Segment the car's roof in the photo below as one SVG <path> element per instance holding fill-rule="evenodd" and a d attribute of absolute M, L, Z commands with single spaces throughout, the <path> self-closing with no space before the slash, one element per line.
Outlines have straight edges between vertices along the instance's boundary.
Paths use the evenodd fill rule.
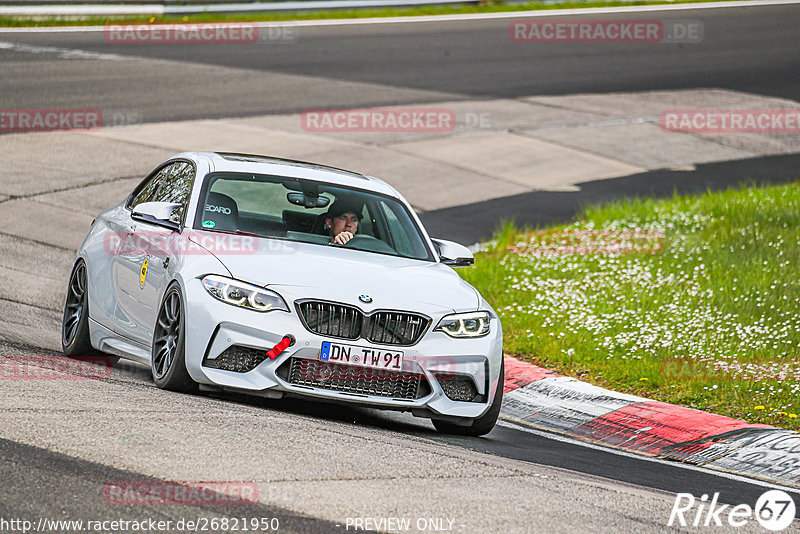
<path fill-rule="evenodd" d="M 206 159 L 212 172 L 238 172 L 284 176 L 312 180 L 355 188 L 370 190 L 396 197 L 398 193 L 394 188 L 378 178 L 338 168 L 315 163 L 269 156 L 220 152 L 188 152 L 174 156 L 196 160 Z"/>

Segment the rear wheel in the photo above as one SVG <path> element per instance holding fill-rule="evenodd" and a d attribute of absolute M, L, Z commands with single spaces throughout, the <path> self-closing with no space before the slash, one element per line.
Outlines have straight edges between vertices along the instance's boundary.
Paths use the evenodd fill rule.
<path fill-rule="evenodd" d="M 481 436 L 489 433 L 494 427 L 499 416 L 503 396 L 504 374 L 504 365 L 501 360 L 501 367 L 496 392 L 492 403 L 488 411 L 482 416 L 473 420 L 472 424 L 468 426 L 462 426 L 445 421 L 433 419 L 432 422 L 434 426 L 439 432 L 458 435 L 471 436 Z"/>
<path fill-rule="evenodd" d="M 159 388 L 170 390 L 187 392 L 192 391 L 196 388 L 196 384 L 189 375 L 185 365 L 185 311 L 180 286 L 174 282 L 168 289 L 160 307 L 154 332 L 151 359 L 151 367 L 154 381 Z"/>
<path fill-rule="evenodd" d="M 75 263 L 70 277 L 62 322 L 62 352 L 67 356 L 72 358 L 91 357 L 96 357 L 102 353 L 93 348 L 91 344 L 89 329 L 88 298 L 88 282 L 87 269 L 84 260 L 80 259 Z M 102 355 L 111 365 L 120 359 L 114 356 Z"/>

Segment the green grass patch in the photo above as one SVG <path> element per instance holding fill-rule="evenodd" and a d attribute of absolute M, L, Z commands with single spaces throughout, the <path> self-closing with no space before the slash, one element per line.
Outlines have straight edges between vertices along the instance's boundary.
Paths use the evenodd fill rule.
<path fill-rule="evenodd" d="M 475 268 L 460 271 L 466 280 L 479 289 L 500 315 L 504 330 L 506 353 L 603 387 L 761 423 L 800 431 L 800 186 L 792 184 L 760 188 L 753 187 L 661 200 L 635 200 L 588 208 L 574 223 L 541 231 L 504 226 L 487 251 L 477 254 Z"/>
<path fill-rule="evenodd" d="M 495 0 L 474 4 L 468 4 L 445 6 L 428 6 L 408 8 L 343 10 L 306 12 L 258 13 L 243 13 L 223 14 L 207 13 L 184 16 L 90 16 L 86 17 L 46 16 L 29 17 L 21 16 L 0 16 L 0 27 L 39 27 L 120 24 L 150 24 L 276 21 L 394 17 L 503 12 L 601 7 L 619 7 L 637 5 L 681 4 L 713 2 L 729 0 L 645 0 L 621 1 L 597 1 L 552 3 L 534 2 L 518 4 L 508 4 Z"/>

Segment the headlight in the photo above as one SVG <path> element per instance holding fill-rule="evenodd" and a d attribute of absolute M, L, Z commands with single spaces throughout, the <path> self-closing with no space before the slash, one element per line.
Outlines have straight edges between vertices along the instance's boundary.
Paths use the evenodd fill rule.
<path fill-rule="evenodd" d="M 435 330 L 443 332 L 454 338 L 463 338 L 482 337 L 486 335 L 490 332 L 490 322 L 491 316 L 489 312 L 482 311 L 476 312 L 455 314 L 446 316 L 440 321 Z"/>
<path fill-rule="evenodd" d="M 262 312 L 277 310 L 289 311 L 285 302 L 281 296 L 275 292 L 250 284 L 216 275 L 209 275 L 202 278 L 203 287 L 214 297 L 226 303 Z"/>

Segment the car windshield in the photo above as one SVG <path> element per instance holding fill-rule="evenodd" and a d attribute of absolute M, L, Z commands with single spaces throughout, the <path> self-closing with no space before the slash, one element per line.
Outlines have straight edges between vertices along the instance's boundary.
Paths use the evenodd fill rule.
<path fill-rule="evenodd" d="M 332 228 L 337 217 L 356 220 L 354 236 L 344 247 L 363 251 L 431 261 L 432 256 L 417 226 L 405 206 L 394 198 L 372 192 L 296 178 L 238 173 L 212 173 L 206 177 L 193 228 L 221 232 L 243 232 L 263 237 L 275 238 L 327 246 L 332 244 Z"/>

